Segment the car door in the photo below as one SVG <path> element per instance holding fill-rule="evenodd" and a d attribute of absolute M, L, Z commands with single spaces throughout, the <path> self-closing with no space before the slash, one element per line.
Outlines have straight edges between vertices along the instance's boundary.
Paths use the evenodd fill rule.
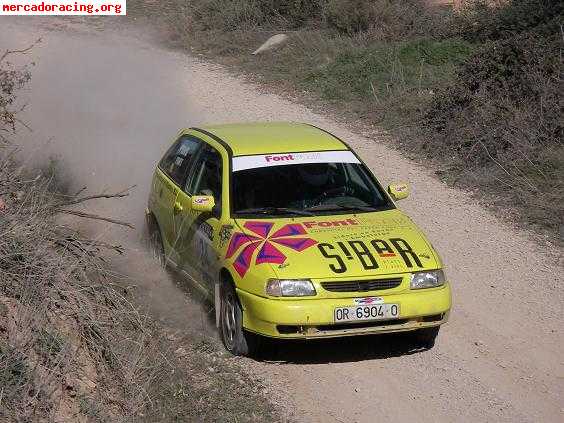
<path fill-rule="evenodd" d="M 184 210 L 188 210 L 192 195 L 213 195 L 216 204 L 212 212 L 199 212 L 191 210 L 185 214 L 186 217 L 182 225 L 178 226 L 179 232 L 176 237 L 182 241 L 182 249 L 179 253 L 183 268 L 195 281 L 199 283 L 207 290 L 211 292 L 218 270 L 218 257 L 213 244 L 217 241 L 215 236 L 219 231 L 222 208 L 223 186 L 223 160 L 219 151 L 209 145 L 204 145 L 198 155 L 193 166 L 193 171 L 190 176 L 185 190 L 179 194 L 178 200 L 182 205 Z"/>
<path fill-rule="evenodd" d="M 177 199 L 178 195 L 181 191 L 180 187 L 184 186 L 190 169 L 190 165 L 202 144 L 200 140 L 195 137 L 187 135 L 182 135 L 167 152 L 159 164 L 156 172 L 152 189 L 151 198 L 156 219 L 159 224 L 167 255 L 174 260 L 176 256 L 175 251 L 176 240 L 175 239 L 177 219 L 180 209 Z"/>

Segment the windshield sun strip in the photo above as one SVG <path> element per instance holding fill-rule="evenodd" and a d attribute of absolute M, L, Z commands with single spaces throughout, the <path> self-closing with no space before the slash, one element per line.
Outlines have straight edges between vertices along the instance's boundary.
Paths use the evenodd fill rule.
<path fill-rule="evenodd" d="M 290 153 L 271 153 L 256 155 L 238 156 L 232 157 L 232 162 L 233 172 L 258 168 L 280 166 L 296 164 L 327 163 L 355 163 L 359 165 L 360 161 L 351 150 L 331 150 L 329 151 L 302 152 Z"/>

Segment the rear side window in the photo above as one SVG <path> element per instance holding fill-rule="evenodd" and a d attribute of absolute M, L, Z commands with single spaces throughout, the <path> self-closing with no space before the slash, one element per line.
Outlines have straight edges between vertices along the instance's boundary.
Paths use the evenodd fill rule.
<path fill-rule="evenodd" d="M 187 178 L 190 163 L 196 152 L 201 144 L 200 140 L 192 136 L 183 136 L 178 139 L 165 155 L 159 164 L 160 169 L 164 172 L 179 186 L 183 186 Z"/>

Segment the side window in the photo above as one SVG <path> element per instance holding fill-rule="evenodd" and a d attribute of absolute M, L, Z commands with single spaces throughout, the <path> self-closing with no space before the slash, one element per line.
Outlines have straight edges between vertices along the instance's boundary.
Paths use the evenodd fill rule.
<path fill-rule="evenodd" d="M 213 195 L 216 206 L 215 213 L 218 217 L 221 213 L 222 189 L 222 158 L 220 153 L 211 147 L 206 147 L 199 156 L 197 161 L 194 166 L 195 170 L 191 179 L 187 185 L 187 191 L 199 195 Z"/>
<path fill-rule="evenodd" d="M 183 186 L 187 176 L 189 163 L 201 144 L 201 141 L 194 137 L 190 136 L 182 136 L 169 150 L 165 155 L 159 164 L 160 169 L 167 174 L 174 182 L 180 186 Z"/>

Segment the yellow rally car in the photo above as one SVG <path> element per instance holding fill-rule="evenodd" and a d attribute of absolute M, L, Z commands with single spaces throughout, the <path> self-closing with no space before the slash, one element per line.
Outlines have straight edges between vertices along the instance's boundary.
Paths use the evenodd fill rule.
<path fill-rule="evenodd" d="M 409 189 L 406 184 L 391 184 L 386 192 L 356 154 L 340 139 L 314 126 L 289 123 L 261 123 L 210 126 L 183 130 L 161 160 L 154 174 L 146 213 L 152 248 L 164 263 L 175 268 L 206 293 L 215 306 L 217 323 L 225 347 L 234 354 L 250 354 L 257 350 L 261 336 L 280 338 L 319 338 L 390 332 L 411 331 L 423 346 L 432 347 L 440 325 L 446 322 L 451 304 L 451 292 L 438 255 L 417 226 L 395 206 L 395 201 L 408 197 Z"/>

